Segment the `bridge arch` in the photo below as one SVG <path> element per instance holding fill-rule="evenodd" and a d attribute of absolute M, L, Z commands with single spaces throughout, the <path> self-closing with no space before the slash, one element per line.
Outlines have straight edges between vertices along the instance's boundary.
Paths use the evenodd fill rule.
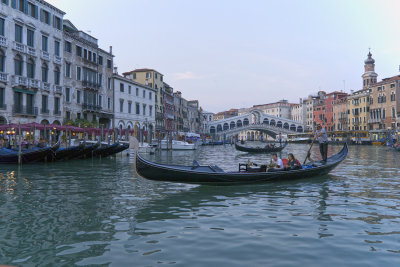
<path fill-rule="evenodd" d="M 278 121 L 276 125 L 276 127 L 282 128 L 283 125 L 281 121 Z"/>
<path fill-rule="evenodd" d="M 284 129 L 289 129 L 289 123 L 285 122 L 283 126 Z"/>
<path fill-rule="evenodd" d="M 230 129 L 234 129 L 236 126 L 235 122 L 233 121 L 231 121 L 230 124 Z"/>
<path fill-rule="evenodd" d="M 216 130 L 215 126 L 211 126 L 210 129 L 210 133 L 213 134 L 217 131 Z"/>
<path fill-rule="evenodd" d="M 238 128 L 243 126 L 242 121 L 240 120 L 238 120 L 236 124 Z"/>
<path fill-rule="evenodd" d="M 269 119 L 268 118 L 264 118 L 263 123 L 264 124 L 270 125 L 269 124 Z"/>
<path fill-rule="evenodd" d="M 302 126 L 298 126 L 297 128 L 297 132 L 303 132 L 303 127 Z"/>
<path fill-rule="evenodd" d="M 228 123 L 224 123 L 223 128 L 224 132 L 225 131 L 229 129 L 229 124 Z"/>
<path fill-rule="evenodd" d="M 292 131 L 296 131 L 296 125 L 295 124 L 291 124 L 290 129 Z"/>
<path fill-rule="evenodd" d="M 246 117 L 243 121 L 243 125 L 245 126 L 249 125 L 249 119 L 247 118 Z"/>
<path fill-rule="evenodd" d="M 276 121 L 273 119 L 271 119 L 270 124 L 272 126 L 276 126 Z"/>
<path fill-rule="evenodd" d="M 217 132 L 221 132 L 222 131 L 222 127 L 221 124 L 218 124 L 217 127 Z"/>

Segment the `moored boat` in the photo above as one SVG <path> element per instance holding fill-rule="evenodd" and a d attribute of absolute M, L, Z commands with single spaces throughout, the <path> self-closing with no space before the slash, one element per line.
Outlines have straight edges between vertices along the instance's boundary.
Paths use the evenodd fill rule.
<path fill-rule="evenodd" d="M 195 150 L 196 148 L 195 144 L 192 144 L 184 141 L 172 140 L 172 150 Z M 161 148 L 162 150 L 166 150 L 169 148 L 170 144 L 167 143 L 167 140 L 161 140 Z"/>
<path fill-rule="evenodd" d="M 255 153 L 266 153 L 279 152 L 283 150 L 287 145 L 287 143 L 285 143 L 281 146 L 274 146 L 256 147 L 250 147 L 241 145 L 236 142 L 235 144 L 235 148 L 240 151 L 244 152 Z"/>
<path fill-rule="evenodd" d="M 346 143 L 343 148 L 339 153 L 332 156 L 324 163 L 320 161 L 314 162 L 313 164 L 305 165 L 300 169 L 287 171 L 265 172 L 255 170 L 249 171 L 226 172 L 214 165 L 202 166 L 195 164 L 191 166 L 166 165 L 153 162 L 145 159 L 136 152 L 135 166 L 136 172 L 142 177 L 150 180 L 199 184 L 222 185 L 258 183 L 281 180 L 290 180 L 300 178 L 308 178 L 316 176 L 326 175 L 344 160 L 348 154 L 348 147 Z"/>
<path fill-rule="evenodd" d="M 43 161 L 47 158 L 50 159 L 58 148 L 59 144 L 55 145 L 57 146 L 50 147 L 46 147 L 42 148 L 36 147 L 31 149 L 27 149 L 21 150 L 21 162 L 22 164 L 39 162 Z M 0 164 L 18 164 L 19 155 L 19 151 L 17 150 L 3 148 L 1 149 L 0 150 Z"/>

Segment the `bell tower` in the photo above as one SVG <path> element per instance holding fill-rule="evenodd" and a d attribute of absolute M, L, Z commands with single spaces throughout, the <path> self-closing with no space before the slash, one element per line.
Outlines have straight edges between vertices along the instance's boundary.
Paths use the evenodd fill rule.
<path fill-rule="evenodd" d="M 372 55 L 370 51 L 369 51 L 367 59 L 364 61 L 365 65 L 364 64 L 365 71 L 363 75 L 362 74 L 363 82 L 363 89 L 367 89 L 368 88 L 377 82 L 377 78 L 378 74 L 376 73 L 375 72 L 375 61 L 372 57 Z"/>

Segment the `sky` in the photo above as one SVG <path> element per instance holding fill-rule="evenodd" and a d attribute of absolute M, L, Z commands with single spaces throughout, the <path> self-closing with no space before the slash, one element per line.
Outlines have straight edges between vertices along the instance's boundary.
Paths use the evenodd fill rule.
<path fill-rule="evenodd" d="M 214 112 L 274 102 L 284 98 L 294 103 L 320 90 L 330 91 L 343 90 L 348 93 L 362 89 L 362 75 L 364 71 L 364 62 L 370 48 L 376 63 L 376 71 L 381 79 L 399 74 L 400 56 L 400 35 L 397 30 L 400 20 L 400 1 L 394 0 L 258 0 L 239 1 L 234 0 L 72 0 L 46 0 L 66 13 L 65 18 L 71 20 L 76 27 L 99 39 L 99 46 L 106 50 L 112 45 L 119 74 L 138 68 L 152 68 L 164 74 L 164 80 L 177 91 L 181 91 L 185 99 L 192 100 L 197 99 L 204 110 Z"/>

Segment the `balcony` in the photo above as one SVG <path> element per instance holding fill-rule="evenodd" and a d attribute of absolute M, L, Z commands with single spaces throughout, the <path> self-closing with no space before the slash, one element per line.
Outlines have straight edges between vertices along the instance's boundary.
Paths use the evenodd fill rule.
<path fill-rule="evenodd" d="M 62 64 L 62 58 L 58 56 L 54 56 L 54 63 L 60 65 Z"/>
<path fill-rule="evenodd" d="M 380 123 L 384 120 L 380 118 L 375 118 L 374 119 L 370 119 L 369 118 L 368 123 Z"/>
<path fill-rule="evenodd" d="M 18 115 L 33 116 L 37 116 L 38 114 L 38 109 L 37 107 L 25 106 L 19 106 L 14 105 L 12 110 L 13 114 L 14 115 Z"/>
<path fill-rule="evenodd" d="M 164 118 L 164 114 L 159 112 L 156 112 L 156 114 L 155 119 L 158 120 L 163 120 Z"/>
<path fill-rule="evenodd" d="M 30 88 L 34 88 L 39 89 L 40 87 L 40 81 L 35 79 L 28 79 L 28 84 Z"/>
<path fill-rule="evenodd" d="M 41 112 L 41 114 L 45 115 L 49 115 L 50 114 L 49 110 L 45 108 L 44 110 L 42 107 Z"/>
<path fill-rule="evenodd" d="M 102 107 L 100 105 L 96 105 L 85 103 L 82 106 L 83 110 L 92 111 L 98 111 L 102 110 Z"/>
<path fill-rule="evenodd" d="M 19 52 L 24 53 L 26 52 L 26 47 L 25 45 L 18 42 L 15 42 L 14 40 L 14 48 L 13 46 L 14 50 L 15 50 Z"/>
<path fill-rule="evenodd" d="M 45 51 L 41 51 L 41 58 L 45 60 L 50 61 L 50 57 L 49 53 Z"/>
<path fill-rule="evenodd" d="M 41 89 L 44 91 L 50 92 L 51 85 L 49 84 L 51 83 L 43 82 L 41 84 Z"/>
<path fill-rule="evenodd" d="M 7 105 L 2 103 L 0 105 L 0 110 L 6 110 L 7 109 Z"/>
<path fill-rule="evenodd" d="M 36 57 L 36 49 L 32 47 L 27 46 L 27 53 L 32 56 Z"/>
<path fill-rule="evenodd" d="M 172 114 L 167 114 L 166 118 L 167 116 L 167 119 L 170 119 L 174 120 L 174 115 Z"/>
<path fill-rule="evenodd" d="M 98 84 L 95 82 L 88 81 L 84 80 L 83 82 L 82 80 L 82 84 L 83 88 L 89 89 L 96 90 L 100 87 L 100 84 Z"/>
<path fill-rule="evenodd" d="M 13 78 L 13 86 L 17 86 L 28 87 L 28 79 L 25 77 L 14 75 Z"/>
<path fill-rule="evenodd" d="M 56 116 L 61 116 L 61 111 L 60 110 L 56 110 L 52 113 Z"/>
<path fill-rule="evenodd" d="M 62 86 L 58 85 L 54 85 L 54 93 L 58 94 L 62 94 Z"/>
<path fill-rule="evenodd" d="M 2 36 L 0 36 L 0 46 L 3 47 L 8 47 L 8 42 L 6 37 Z"/>
<path fill-rule="evenodd" d="M 0 82 L 7 83 L 8 81 L 8 74 L 6 73 L 0 72 Z"/>

